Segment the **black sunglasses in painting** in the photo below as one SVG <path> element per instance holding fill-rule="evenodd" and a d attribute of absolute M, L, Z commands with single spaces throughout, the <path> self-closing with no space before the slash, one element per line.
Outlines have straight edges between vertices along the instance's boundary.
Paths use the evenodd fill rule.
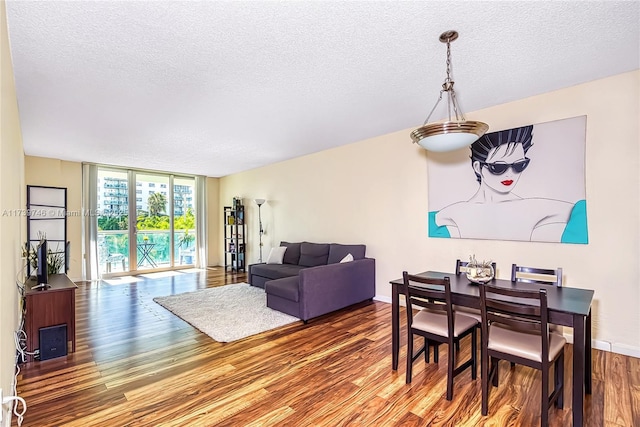
<path fill-rule="evenodd" d="M 511 167 L 515 173 L 520 173 L 526 169 L 530 162 L 530 158 L 526 158 L 520 161 L 509 164 L 510 163 L 487 163 L 481 162 L 481 166 L 486 166 L 491 174 L 498 175 L 502 175 Z"/>

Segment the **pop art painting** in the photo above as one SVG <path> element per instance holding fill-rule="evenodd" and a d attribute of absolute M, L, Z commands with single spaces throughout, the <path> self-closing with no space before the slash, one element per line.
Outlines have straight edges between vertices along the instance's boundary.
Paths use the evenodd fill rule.
<path fill-rule="evenodd" d="M 588 244 L 585 172 L 586 116 L 571 118 L 487 133 L 466 149 L 446 154 L 444 158 L 430 156 L 428 166 L 429 216 L 429 237 L 446 238 L 502 240 Z"/>

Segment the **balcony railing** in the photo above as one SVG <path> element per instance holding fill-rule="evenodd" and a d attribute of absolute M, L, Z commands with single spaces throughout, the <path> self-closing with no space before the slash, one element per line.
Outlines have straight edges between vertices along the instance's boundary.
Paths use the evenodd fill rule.
<path fill-rule="evenodd" d="M 141 262 L 141 254 L 139 249 L 137 256 L 140 265 L 132 267 L 129 262 L 129 230 L 98 230 L 99 262 L 100 271 L 102 274 L 145 269 L 171 267 L 170 230 L 139 230 L 137 234 L 137 242 L 139 246 L 143 244 L 151 244 L 153 248 L 149 249 L 149 257 L 153 260 L 154 266 L 147 262 Z M 185 230 L 174 230 L 174 266 L 195 265 L 195 240 L 181 246 L 179 244 L 181 237 L 185 235 Z M 195 237 L 195 229 L 190 229 L 187 234 Z"/>

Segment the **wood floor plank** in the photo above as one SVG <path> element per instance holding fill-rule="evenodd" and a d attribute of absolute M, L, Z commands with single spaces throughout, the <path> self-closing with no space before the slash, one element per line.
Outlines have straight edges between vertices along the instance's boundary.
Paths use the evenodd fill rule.
<path fill-rule="evenodd" d="M 404 308 L 401 308 L 401 349 L 399 371 L 391 371 L 391 305 L 380 302 L 365 302 L 303 323 L 297 322 L 235 342 L 220 344 L 152 301 L 156 297 L 246 281 L 246 274 L 227 274 L 220 268 L 197 273 L 179 273 L 172 277 L 151 279 L 140 276 L 138 282 L 113 285 L 104 281 L 80 282 L 76 295 L 77 351 L 65 357 L 22 365 L 18 381 L 18 393 L 29 403 L 23 426 L 107 427 L 120 426 L 410 426 L 530 426 L 539 423 L 541 373 L 524 367 L 501 364 L 500 387 L 492 389 L 488 417 L 480 414 L 480 377 L 472 381 L 467 370 L 455 379 L 453 401 L 446 401 L 446 348 L 441 347 L 439 364 L 415 361 L 412 384 L 405 384 L 406 333 Z M 593 395 L 585 397 L 585 426 L 640 425 L 640 359 L 593 350 Z M 550 410 L 550 426 L 571 425 L 571 345 L 566 345 L 564 410 Z M 469 357 L 470 340 L 464 339 L 458 359 Z"/>
<path fill-rule="evenodd" d="M 627 372 L 628 370 L 632 406 L 631 407 L 633 425 L 640 426 L 640 359 L 631 357 L 627 358 L 628 366 Z"/>
<path fill-rule="evenodd" d="M 634 426 L 631 403 L 631 392 L 629 384 L 629 373 L 627 369 L 627 358 L 622 355 L 614 353 L 607 353 L 607 373 L 612 381 L 617 384 L 617 387 L 605 387 L 605 397 L 604 406 L 605 422 L 623 426 Z"/>

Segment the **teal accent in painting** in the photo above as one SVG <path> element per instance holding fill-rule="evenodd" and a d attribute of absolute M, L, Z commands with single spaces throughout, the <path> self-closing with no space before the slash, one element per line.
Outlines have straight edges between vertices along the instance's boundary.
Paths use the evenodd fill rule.
<path fill-rule="evenodd" d="M 569 220 L 562 235 L 561 243 L 588 244 L 587 212 L 586 209 L 586 200 L 579 200 L 574 206 L 571 212 Z"/>
<path fill-rule="evenodd" d="M 446 226 L 438 226 L 435 221 L 435 217 L 438 211 L 432 211 L 428 213 L 428 237 L 445 238 L 451 238 L 450 234 Z"/>

